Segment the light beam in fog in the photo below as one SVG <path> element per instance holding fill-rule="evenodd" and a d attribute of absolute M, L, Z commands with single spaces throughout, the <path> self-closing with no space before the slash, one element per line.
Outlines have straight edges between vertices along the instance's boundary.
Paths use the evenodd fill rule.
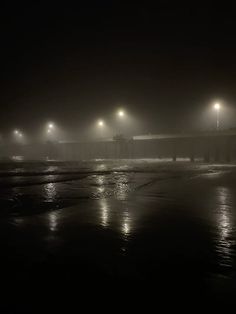
<path fill-rule="evenodd" d="M 219 130 L 220 123 L 220 119 L 219 112 L 220 114 L 221 105 L 219 103 L 215 103 L 214 106 L 214 108 L 216 112 L 216 129 Z"/>
<path fill-rule="evenodd" d="M 104 124 L 103 120 L 99 120 L 98 122 L 98 126 L 101 127 L 105 126 L 104 125 Z"/>

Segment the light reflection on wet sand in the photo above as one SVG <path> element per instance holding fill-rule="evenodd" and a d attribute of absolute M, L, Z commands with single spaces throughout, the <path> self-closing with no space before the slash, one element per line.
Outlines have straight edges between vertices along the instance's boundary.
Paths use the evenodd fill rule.
<path fill-rule="evenodd" d="M 216 211 L 217 219 L 218 237 L 216 245 L 216 249 L 220 257 L 220 263 L 222 266 L 231 267 L 233 262 L 233 248 L 235 244 L 234 236 L 235 232 L 235 228 L 234 221 L 232 213 L 232 197 L 230 189 L 225 187 L 220 187 L 216 189 L 217 197 L 217 209 Z"/>
<path fill-rule="evenodd" d="M 108 227 L 109 225 L 109 208 L 107 203 L 107 199 L 106 198 L 99 200 L 99 204 L 101 209 L 101 225 L 104 227 Z"/>
<path fill-rule="evenodd" d="M 115 195 L 117 199 L 121 201 L 126 199 L 127 198 L 130 191 L 131 190 L 129 182 L 129 176 L 126 174 L 122 174 L 117 177 L 115 191 Z"/>
<path fill-rule="evenodd" d="M 54 211 L 48 214 L 49 222 L 49 227 L 50 231 L 55 232 L 53 231 L 57 231 L 58 227 L 58 221 L 59 215 L 58 211 Z"/>
<path fill-rule="evenodd" d="M 114 210 L 111 209 L 111 202 L 109 202 L 106 191 L 107 179 L 104 175 L 98 175 L 94 177 L 97 186 L 97 190 L 96 195 L 99 196 L 100 220 L 99 224 L 103 227 L 107 228 L 108 227 L 113 227 L 118 226 L 118 229 L 123 237 L 127 237 L 131 231 L 130 225 L 131 221 L 130 215 L 128 210 L 122 208 Z M 127 198 L 130 191 L 129 181 L 129 177 L 125 174 L 116 174 L 115 181 L 114 189 L 114 193 L 112 197 L 119 201 L 125 201 Z"/>
<path fill-rule="evenodd" d="M 57 184 L 55 183 L 49 183 L 44 185 L 45 192 L 45 196 L 46 202 L 53 202 L 56 200 L 57 194 Z M 57 231 L 58 225 L 58 220 L 59 214 L 57 210 L 54 210 L 48 213 L 49 227 L 50 231 L 55 232 L 53 231 Z"/>
<path fill-rule="evenodd" d="M 55 201 L 57 195 L 56 184 L 54 183 L 47 183 L 49 184 L 45 184 L 44 187 L 46 201 Z"/>
<path fill-rule="evenodd" d="M 81 266 L 81 274 L 85 273 L 82 265 L 77 267 L 84 258 L 92 263 L 106 265 L 108 260 L 112 269 L 120 262 L 116 259 L 122 253 L 121 269 L 124 274 L 129 266 L 129 262 L 133 260 L 132 269 L 136 267 L 136 261 L 143 258 L 139 271 L 144 278 L 150 269 L 158 279 L 164 268 L 166 275 L 170 271 L 175 275 L 179 271 L 178 267 L 184 265 L 180 273 L 186 271 L 186 278 L 189 278 L 188 268 L 197 272 L 206 280 L 205 273 L 216 275 L 226 276 L 235 270 L 235 212 L 234 184 L 227 186 L 228 178 L 219 185 L 222 176 L 216 170 L 215 175 L 200 175 L 196 181 L 193 173 L 183 179 L 175 173 L 163 172 L 159 174 L 147 173 L 119 173 L 115 171 L 111 174 L 94 174 L 78 182 L 60 183 L 49 183 L 37 186 L 32 191 L 38 189 L 43 197 L 43 202 L 48 202 L 46 211 L 37 215 L 14 218 L 16 231 L 14 240 L 25 232 L 26 236 L 22 241 L 23 249 L 32 234 L 32 246 L 37 252 L 43 247 L 47 261 L 48 255 L 56 246 L 55 255 L 56 262 L 71 255 L 70 266 L 76 260 L 76 272 Z M 71 207 L 66 207 L 56 210 L 56 202 L 64 198 L 74 198 L 77 203 Z M 200 197 L 201 193 L 195 193 L 198 189 L 205 193 L 205 197 Z M 18 241 L 11 241 L 17 246 Z M 99 170 L 105 169 L 103 164 Z M 25 252 L 30 252 L 27 247 Z M 168 195 L 168 199 L 162 196 Z M 152 180 L 157 178 L 162 180 Z"/>
<path fill-rule="evenodd" d="M 100 164 L 96 165 L 95 170 L 98 171 L 106 171 L 107 169 L 107 165 L 102 163 L 103 164 Z"/>
<path fill-rule="evenodd" d="M 123 206 L 116 206 L 115 209 L 110 207 L 113 205 L 114 208 L 114 201 L 110 201 L 109 199 L 105 198 L 99 200 L 99 205 L 100 211 L 99 209 L 100 216 L 98 220 L 100 225 L 105 228 L 111 228 L 115 230 L 119 231 L 122 237 L 128 237 L 131 233 L 131 221 L 132 221 L 129 210 L 128 209 L 124 209 Z"/>
<path fill-rule="evenodd" d="M 130 216 L 129 210 L 127 209 L 123 212 L 122 216 L 121 231 L 124 236 L 124 237 L 128 237 L 131 233 L 131 220 L 132 220 Z"/>

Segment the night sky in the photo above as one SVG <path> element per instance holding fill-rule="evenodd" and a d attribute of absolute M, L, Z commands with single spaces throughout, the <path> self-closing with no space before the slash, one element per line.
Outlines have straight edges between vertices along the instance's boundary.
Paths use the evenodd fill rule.
<path fill-rule="evenodd" d="M 37 131 L 43 123 L 49 120 L 55 121 L 66 130 L 76 132 L 84 130 L 98 118 L 111 119 L 118 107 L 122 107 L 139 122 L 139 128 L 134 132 L 169 132 L 208 127 L 213 126 L 208 110 L 212 102 L 219 99 L 225 103 L 225 127 L 236 126 L 236 61 L 236 12 L 232 2 L 221 2 L 221 6 L 214 1 L 209 2 L 193 1 L 189 4 L 179 1 L 156 1 L 155 7 L 147 2 L 128 4 L 128 1 L 105 1 L 78 1 L 76 5 L 41 2 L 25 5 L 20 0 L 18 5 L 10 4 L 1 4 L 1 93 L 0 97 L 1 111 L 0 133 L 9 132 L 16 127 L 21 128 L 28 132 Z"/>

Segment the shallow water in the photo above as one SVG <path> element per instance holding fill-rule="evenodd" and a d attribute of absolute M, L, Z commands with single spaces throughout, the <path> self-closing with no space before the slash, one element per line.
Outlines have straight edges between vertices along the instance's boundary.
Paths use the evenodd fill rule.
<path fill-rule="evenodd" d="M 123 281 L 132 283 L 137 282 L 152 284 L 158 282 L 162 292 L 171 293 L 198 291 L 202 296 L 219 296 L 230 299 L 236 292 L 236 167 L 232 165 L 214 165 L 166 162 L 162 163 L 155 160 L 99 160 L 98 161 L 71 163 L 59 162 L 37 163 L 16 163 L 0 164 L 1 189 L 0 196 L 1 211 L 0 229 L 2 256 L 2 262 L 8 271 L 3 280 L 7 282 L 11 279 L 17 287 L 23 281 L 25 285 L 32 285 L 32 278 L 36 278 L 40 285 L 47 286 L 51 280 L 54 288 L 60 280 L 65 286 L 78 281 L 98 283 L 109 282 L 117 286 Z M 60 276 L 56 275 L 59 270 Z"/>

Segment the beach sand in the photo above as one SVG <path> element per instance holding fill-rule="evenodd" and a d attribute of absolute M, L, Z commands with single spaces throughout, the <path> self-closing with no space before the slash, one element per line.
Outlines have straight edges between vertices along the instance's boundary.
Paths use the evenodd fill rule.
<path fill-rule="evenodd" d="M 214 165 L 183 163 L 163 163 L 152 161 L 97 161 L 80 165 L 73 164 L 43 165 L 43 170 L 36 164 L 32 173 L 32 167 L 21 166 L 21 170 L 8 169 L 2 170 L 1 210 L 0 232 L 2 283 L 6 291 L 10 291 L 11 301 L 2 303 L 6 308 L 17 304 L 18 308 L 34 307 L 39 292 L 27 302 L 22 302 L 21 291 L 49 291 L 65 296 L 70 289 L 75 293 L 74 286 L 85 291 L 100 291 L 105 284 L 105 291 L 119 288 L 126 292 L 128 287 L 139 288 L 140 293 L 152 287 L 152 293 L 166 297 L 184 295 L 211 300 L 223 300 L 227 302 L 233 299 L 236 289 L 236 167 L 232 165 Z"/>

